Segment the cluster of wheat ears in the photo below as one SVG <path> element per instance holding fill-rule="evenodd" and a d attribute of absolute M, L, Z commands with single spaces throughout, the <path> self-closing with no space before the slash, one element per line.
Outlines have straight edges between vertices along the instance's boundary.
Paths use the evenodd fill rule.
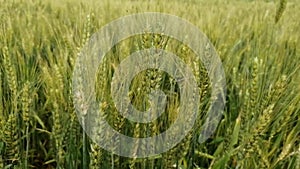
<path fill-rule="evenodd" d="M 228 2 L 216 0 L 210 1 L 151 1 L 147 2 L 129 1 L 104 1 L 96 5 L 89 1 L 84 3 L 79 0 L 70 2 L 42 1 L 2 1 L 0 9 L 0 151 L 0 168 L 81 168 L 85 169 L 90 168 L 131 168 L 163 169 L 170 168 L 209 168 L 213 169 L 226 168 L 278 168 L 300 169 L 300 45 L 299 4 L 293 1 L 282 0 L 277 11 L 273 2 L 251 1 L 236 1 Z M 161 34 L 145 33 L 125 40 L 119 43 L 107 54 L 99 67 L 95 85 L 97 100 L 102 103 L 100 109 L 109 124 L 117 131 L 125 135 L 138 138 L 153 136 L 167 130 L 176 118 L 180 104 L 180 91 L 176 82 L 169 74 L 156 69 L 148 69 L 138 74 L 133 80 L 128 94 L 133 105 L 142 112 L 149 108 L 148 96 L 151 90 L 162 90 L 167 96 L 167 103 L 165 111 L 158 119 L 146 124 L 132 122 L 119 114 L 111 97 L 111 82 L 116 68 L 125 57 L 136 51 L 153 47 L 170 51 L 180 57 L 193 70 L 201 98 L 199 105 L 199 115 L 193 128 L 183 140 L 169 151 L 153 157 L 143 158 L 129 158 L 116 155 L 103 149 L 89 138 L 83 131 L 74 107 L 72 85 L 72 75 L 77 56 L 92 34 L 105 24 L 122 15 L 145 11 L 154 11 L 174 14 L 189 20 L 205 33 L 215 46 L 222 61 L 226 76 L 227 90 L 225 111 L 217 129 L 211 137 L 203 143 L 198 142 L 199 132 L 204 122 L 210 102 L 211 88 L 210 81 L 206 70 L 196 55 L 184 44 Z M 133 152 L 147 148 L 142 144 L 137 142 Z M 103 137 L 101 132 L 94 131 L 99 137 Z M 289 9 L 282 13 L 288 5 Z"/>

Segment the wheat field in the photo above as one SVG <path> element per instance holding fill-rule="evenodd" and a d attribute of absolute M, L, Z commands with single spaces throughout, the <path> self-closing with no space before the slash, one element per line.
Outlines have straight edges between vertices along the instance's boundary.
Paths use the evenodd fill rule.
<path fill-rule="evenodd" d="M 214 0 L 210 1 L 200 0 L 179 0 L 169 1 L 149 0 L 145 1 L 127 0 L 104 1 L 80 0 L 53 1 L 47 0 L 0 0 L 0 138 L 0 168 L 25 169 L 29 168 L 48 169 L 80 169 L 110 169 L 166 169 L 170 168 L 187 169 L 226 169 L 234 168 L 245 169 L 261 168 L 282 169 L 300 169 L 300 7 L 299 0 L 231 0 Z M 226 103 L 223 116 L 212 136 L 203 143 L 198 143 L 199 132 L 209 105 L 209 98 L 211 94 L 211 88 L 207 72 L 200 61 L 194 61 L 196 55 L 182 43 L 159 34 L 147 33 L 124 40 L 113 48 L 99 67 L 95 86 L 98 100 L 105 101 L 100 108 L 109 124 L 117 131 L 126 135 L 139 138 L 155 135 L 168 129 L 176 118 L 180 92 L 174 79 L 164 72 L 154 69 L 143 71 L 132 81 L 130 97 L 132 103 L 137 109 L 144 110 L 149 107 L 147 94 L 153 89 L 160 89 L 166 93 L 168 101 L 166 110 L 160 118 L 148 124 L 132 122 L 119 115 L 110 96 L 110 91 L 113 74 L 121 59 L 138 50 L 152 47 L 166 49 L 175 53 L 191 67 L 196 78 L 201 97 L 199 114 L 201 114 L 193 128 L 184 139 L 171 150 L 153 157 L 141 158 L 122 157 L 105 150 L 90 139 L 83 130 L 77 117 L 72 88 L 72 77 L 76 61 L 82 48 L 88 43 L 90 37 L 106 24 L 120 17 L 141 12 L 160 12 L 178 16 L 197 26 L 209 39 L 214 46 L 222 62 L 226 78 Z M 144 145 L 137 143 L 137 148 L 144 149 Z"/>

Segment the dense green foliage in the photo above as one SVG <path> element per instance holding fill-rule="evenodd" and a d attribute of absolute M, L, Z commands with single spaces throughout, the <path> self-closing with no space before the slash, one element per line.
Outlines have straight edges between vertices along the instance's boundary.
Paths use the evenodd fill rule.
<path fill-rule="evenodd" d="M 143 2 L 131 0 L 101 1 L 50 1 L 0 0 L 0 143 L 0 168 L 144 168 L 209 168 L 213 169 L 234 168 L 280 168 L 300 169 L 300 44 L 299 3 L 291 0 L 286 4 L 284 13 L 276 14 L 277 3 L 264 1 L 207 1 L 187 0 L 167 1 L 151 0 Z M 227 84 L 227 96 L 225 113 L 214 135 L 204 143 L 197 143 L 197 132 L 204 119 L 198 119 L 195 129 L 179 144 L 173 149 L 159 156 L 142 159 L 134 159 L 117 156 L 103 150 L 89 139 L 84 133 L 78 121 L 73 104 L 72 83 L 72 74 L 76 57 L 91 35 L 104 25 L 121 16 L 146 11 L 163 12 L 179 16 L 189 21 L 205 33 L 214 45 L 223 63 Z M 132 102 L 140 109 L 146 109 L 142 106 L 147 102 L 147 92 L 151 88 L 159 88 L 168 93 L 170 103 L 166 114 L 158 121 L 145 125 L 132 123 L 119 116 L 109 98 L 110 85 L 105 81 L 110 82 L 115 67 L 121 58 L 141 47 L 148 48 L 146 41 L 154 41 L 159 37 L 158 47 L 166 37 L 146 34 L 136 38 L 142 43 L 132 44 L 130 39 L 123 42 L 108 54 L 108 59 L 99 67 L 98 86 L 98 96 L 107 99 L 107 104 L 101 107 L 106 114 L 110 123 L 116 130 L 133 137 L 145 137 L 145 131 L 150 128 L 153 134 L 165 130 L 176 116 L 177 101 L 176 84 L 171 83 L 172 79 L 162 72 L 151 70 L 141 73 L 132 84 L 133 98 Z M 198 69 L 194 69 L 194 73 L 200 75 L 199 88 L 203 97 L 201 111 L 205 112 L 208 104 L 204 99 L 209 97 L 210 90 L 205 71 L 199 62 Z M 194 55 L 180 43 L 170 40 L 170 44 L 175 43 L 175 47 L 170 49 L 188 63 Z M 137 92 L 138 87 L 144 89 Z M 144 83 L 139 83 L 141 79 Z"/>

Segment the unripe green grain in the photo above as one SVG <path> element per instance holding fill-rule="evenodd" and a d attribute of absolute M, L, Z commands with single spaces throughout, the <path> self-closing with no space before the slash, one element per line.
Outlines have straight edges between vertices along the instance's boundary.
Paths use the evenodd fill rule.
<path fill-rule="evenodd" d="M 101 164 L 102 158 L 101 160 L 102 155 L 101 148 L 100 146 L 93 142 L 91 144 L 90 160 L 90 169 L 99 169 Z"/>
<path fill-rule="evenodd" d="M 285 10 L 287 5 L 287 0 L 280 0 L 279 7 L 277 9 L 275 17 L 275 23 L 277 23 L 279 21 Z"/>
<path fill-rule="evenodd" d="M 31 99 L 29 96 L 29 87 L 30 83 L 28 81 L 24 84 L 21 97 L 22 107 L 22 118 L 25 125 L 28 126 L 29 124 L 30 118 L 29 120 L 30 116 L 29 113 L 30 109 Z"/>
<path fill-rule="evenodd" d="M 256 58 L 258 57 L 254 58 L 253 64 L 252 77 L 250 91 L 250 111 L 253 117 L 254 116 L 257 114 L 257 108 L 258 92 L 258 79 L 259 81 L 258 72 L 258 68 L 259 64 L 258 62 L 258 58 Z"/>
<path fill-rule="evenodd" d="M 10 114 L 9 115 L 7 121 L 6 120 L 5 127 L 3 133 L 3 141 L 5 142 L 6 146 L 6 151 L 5 155 L 6 163 L 13 163 L 19 160 L 20 151 L 19 150 L 19 139 L 17 123 L 17 118 L 16 114 L 12 113 Z"/>
<path fill-rule="evenodd" d="M 4 68 L 6 73 L 6 77 L 8 84 L 9 87 L 11 92 L 12 92 L 12 99 L 15 103 L 17 95 L 17 78 L 16 71 L 12 63 L 12 61 L 9 54 L 8 48 L 6 46 L 1 50 L 3 51 L 4 61 Z"/>
<path fill-rule="evenodd" d="M 247 152 L 246 156 L 250 158 L 251 154 L 255 154 L 256 152 L 259 148 L 258 142 L 261 137 L 264 136 L 266 130 L 268 125 L 270 124 L 274 106 L 274 104 L 268 106 L 259 116 L 258 118 L 253 125 L 254 126 L 250 131 L 250 138 L 244 141 L 247 141 L 247 145 L 246 146 Z"/>

